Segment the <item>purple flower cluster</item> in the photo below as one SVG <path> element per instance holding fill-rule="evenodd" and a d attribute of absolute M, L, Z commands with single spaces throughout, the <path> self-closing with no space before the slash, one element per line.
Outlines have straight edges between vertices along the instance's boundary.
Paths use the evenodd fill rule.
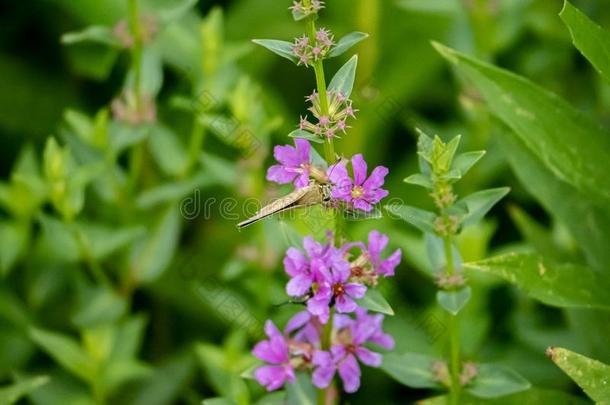
<path fill-rule="evenodd" d="M 320 102 L 320 95 L 315 91 L 305 99 L 313 105 L 308 109 L 317 120 L 316 124 L 309 122 L 307 116 L 300 118 L 299 128 L 320 136 L 328 138 L 338 137 L 339 132 L 345 133 L 349 127 L 346 122 L 348 118 L 355 118 L 355 110 L 352 105 L 352 101 L 344 96 L 343 94 L 337 91 L 327 91 L 328 106 L 328 114 L 323 114 Z"/>
<path fill-rule="evenodd" d="M 307 36 L 300 37 L 295 39 L 293 44 L 292 51 L 298 59 L 297 64 L 308 66 L 319 60 L 324 59 L 334 44 L 334 37 L 330 31 L 323 28 L 317 30 L 313 39 Z"/>
<path fill-rule="evenodd" d="M 382 330 L 384 316 L 380 314 L 369 314 L 365 309 L 357 308 L 353 316 L 334 315 L 330 349 L 326 351 L 319 348 L 324 327 L 318 319 L 306 311 L 299 312 L 289 321 L 283 334 L 269 319 L 265 325 L 265 332 L 268 338 L 258 343 L 252 351 L 253 355 L 267 364 L 256 369 L 254 373 L 255 379 L 269 391 L 278 390 L 287 382 L 294 383 L 296 371 L 312 372 L 312 383 L 319 388 L 327 388 L 337 372 L 340 377 L 345 391 L 349 393 L 357 391 L 360 385 L 361 372 L 359 362 L 372 367 L 380 367 L 382 359 L 381 355 L 364 346 L 369 342 L 385 349 L 391 349 L 395 346 L 393 338 Z"/>
<path fill-rule="evenodd" d="M 394 275 L 394 270 L 401 260 L 401 252 L 399 248 L 386 258 L 382 258 L 382 253 L 388 243 L 387 236 L 373 230 L 368 236 L 368 244 L 353 242 L 337 247 L 331 242 L 322 244 L 309 237 L 304 238 L 302 251 L 293 247 L 289 248 L 283 261 L 285 270 L 290 277 L 286 287 L 288 295 L 304 299 L 307 310 L 299 313 L 290 320 L 283 335 L 268 321 L 265 327 L 268 339 L 256 345 L 252 354 L 269 364 L 258 368 L 255 373 L 257 381 L 271 390 L 281 387 L 287 381 L 293 383 L 295 370 L 312 370 L 312 382 L 319 388 L 326 388 L 337 371 L 341 378 L 346 392 L 356 392 L 360 383 L 360 371 L 358 360 L 364 364 L 375 367 L 381 365 L 381 355 L 366 348 L 364 344 L 370 342 L 387 349 L 393 348 L 393 339 L 382 331 L 383 314 L 369 315 L 365 309 L 359 307 L 355 300 L 364 296 L 368 288 L 377 285 L 379 276 L 388 277 Z M 337 313 L 332 319 L 331 345 L 326 351 L 321 348 L 322 330 L 330 320 L 331 308 L 335 309 Z"/>

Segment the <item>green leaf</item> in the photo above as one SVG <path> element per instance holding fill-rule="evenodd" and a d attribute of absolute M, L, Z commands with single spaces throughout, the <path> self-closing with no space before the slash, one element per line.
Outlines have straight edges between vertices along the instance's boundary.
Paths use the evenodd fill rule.
<path fill-rule="evenodd" d="M 36 328 L 31 328 L 29 332 L 30 338 L 45 351 L 58 363 L 64 368 L 84 380 L 90 382 L 94 376 L 95 372 L 93 359 L 89 357 L 88 353 L 81 348 L 78 343 L 71 338 L 61 334 Z"/>
<path fill-rule="evenodd" d="M 264 47 L 276 54 L 291 61 L 296 64 L 298 60 L 297 56 L 292 52 L 293 44 L 289 42 L 280 40 L 262 39 L 255 39 L 251 41 L 259 45 Z"/>
<path fill-rule="evenodd" d="M 451 168 L 453 170 L 457 170 L 460 174 L 460 178 L 464 176 L 485 154 L 485 151 L 470 151 L 472 152 L 467 152 L 457 155 L 453 161 Z"/>
<path fill-rule="evenodd" d="M 358 57 L 359 56 L 355 55 L 351 58 L 340 68 L 332 79 L 328 87 L 329 91 L 337 91 L 344 95 L 347 98 L 349 98 L 352 92 L 355 79 L 356 71 L 358 61 Z"/>
<path fill-rule="evenodd" d="M 532 386 L 529 382 L 515 371 L 507 367 L 493 364 L 482 364 L 477 366 L 477 375 L 471 383 L 466 389 L 467 392 L 479 398 L 493 398 L 528 390 Z"/>
<path fill-rule="evenodd" d="M 0 246 L 3 246 L 0 250 L 0 276 L 6 276 L 26 249 L 29 238 L 29 224 L 21 221 L 17 222 L 0 222 Z"/>
<path fill-rule="evenodd" d="M 424 236 L 426 251 L 429 261 L 430 261 L 432 273 L 445 272 L 447 265 L 443 238 L 431 233 L 427 232 Z M 455 244 L 452 244 L 453 269 L 462 269 L 462 259 L 460 253 Z"/>
<path fill-rule="evenodd" d="M 49 377 L 45 376 L 37 376 L 19 381 L 9 386 L 0 387 L 0 404 L 9 405 L 15 403 L 24 396 L 35 390 L 41 386 L 49 382 Z"/>
<path fill-rule="evenodd" d="M 150 232 L 147 238 L 136 245 L 132 253 L 131 260 L 132 271 L 137 280 L 145 282 L 151 282 L 157 279 L 169 265 L 173 257 L 178 241 L 181 225 L 181 220 L 180 211 L 177 206 L 172 204 L 165 211 L 156 225 Z"/>
<path fill-rule="evenodd" d="M 105 288 L 99 287 L 87 292 L 83 298 L 80 305 L 71 320 L 80 328 L 93 327 L 106 324 L 115 321 L 125 314 L 127 307 L 127 303 L 124 297 L 116 293 Z"/>
<path fill-rule="evenodd" d="M 218 398 L 214 398 L 203 400 L 202 404 L 205 405 L 238 405 L 233 400 L 225 398 L 219 397 Z"/>
<path fill-rule="evenodd" d="M 605 404 L 610 402 L 610 366 L 598 361 L 563 348 L 548 348 L 546 353 L 556 365 L 560 368 L 581 387 L 590 398 L 599 404 Z"/>
<path fill-rule="evenodd" d="M 288 136 L 292 138 L 297 138 L 306 139 L 313 142 L 318 143 L 324 143 L 323 139 L 319 136 L 311 133 L 307 131 L 299 129 L 292 131 Z"/>
<path fill-rule="evenodd" d="M 421 230 L 421 231 L 426 232 L 434 233 L 434 222 L 436 218 L 435 214 L 431 212 L 414 207 L 405 205 L 386 205 L 385 208 L 389 213 L 405 221 Z"/>
<path fill-rule="evenodd" d="M 510 189 L 506 187 L 491 189 L 476 192 L 458 201 L 455 205 L 465 207 L 467 212 L 466 215 L 461 218 L 461 222 L 462 226 L 466 226 L 474 224 L 483 218 L 495 204 L 501 200 L 510 190 Z"/>
<path fill-rule="evenodd" d="M 606 206 L 610 200 L 610 161 L 607 157 L 607 152 L 610 148 L 610 136 L 596 122 L 555 95 L 512 73 L 467 56 L 440 44 L 434 43 L 436 50 L 457 68 L 479 91 L 492 112 L 514 131 L 521 141 L 560 179 L 580 190 L 600 206 Z"/>
<path fill-rule="evenodd" d="M 404 182 L 410 184 L 416 185 L 429 189 L 433 189 L 433 184 L 429 177 L 419 173 L 418 174 L 414 174 L 404 179 Z"/>
<path fill-rule="evenodd" d="M 268 394 L 263 397 L 256 402 L 255 405 L 282 405 L 286 404 L 286 393 L 282 391 L 278 391 L 280 392 L 276 392 L 269 394 Z"/>
<path fill-rule="evenodd" d="M 367 33 L 359 32 L 351 32 L 340 39 L 328 54 L 328 58 L 336 57 L 344 53 L 352 47 L 369 36 Z"/>
<path fill-rule="evenodd" d="M 471 289 L 468 285 L 458 290 L 452 291 L 439 290 L 436 296 L 437 302 L 447 311 L 453 315 L 457 315 L 460 311 L 467 303 L 470 299 L 471 295 Z"/>
<path fill-rule="evenodd" d="M 610 33 L 591 20 L 583 13 L 566 0 L 563 7 L 559 15 L 568 28 L 570 32 L 574 46 L 587 58 L 596 69 L 606 80 L 610 80 Z"/>
<path fill-rule="evenodd" d="M 188 160 L 186 152 L 175 133 L 165 126 L 160 125 L 156 125 L 152 127 L 149 139 L 149 143 L 150 151 L 157 163 L 164 173 L 171 176 L 177 176 L 182 173 Z"/>
<path fill-rule="evenodd" d="M 381 293 L 378 289 L 369 288 L 366 293 L 364 297 L 360 299 L 356 299 L 356 301 L 360 307 L 373 311 L 393 316 L 394 312 L 389 303 L 385 299 Z"/>
<path fill-rule="evenodd" d="M 70 45 L 85 42 L 89 42 L 98 43 L 115 47 L 121 47 L 120 43 L 114 35 L 111 28 L 104 26 L 90 26 L 81 31 L 68 33 L 62 35 L 61 40 L 62 44 Z"/>
<path fill-rule="evenodd" d="M 556 244 L 552 237 L 551 232 L 538 223 L 523 210 L 516 206 L 509 206 L 509 213 L 512 220 L 518 229 L 523 238 L 532 245 L 536 252 L 547 258 L 558 261 L 563 261 L 566 255 L 562 253 L 561 247 Z"/>
<path fill-rule="evenodd" d="M 506 151 L 506 155 L 512 167 L 523 186 L 551 213 L 556 220 L 566 225 L 573 236 L 585 254 L 588 262 L 596 269 L 602 271 L 609 271 L 607 264 L 610 260 L 610 249 L 608 249 L 608 240 L 610 240 L 610 212 L 596 205 L 580 191 L 572 186 L 558 179 L 517 137 L 508 136 L 499 138 L 501 148 Z"/>
<path fill-rule="evenodd" d="M 435 377 L 433 369 L 434 364 L 439 360 L 426 355 L 415 353 L 402 353 L 404 354 L 393 353 L 384 355 L 381 369 L 399 382 L 407 386 L 415 388 L 435 388 L 437 389 L 442 387 L 440 383 Z"/>
<path fill-rule="evenodd" d="M 293 384 L 287 384 L 286 389 L 286 403 L 293 405 L 316 405 L 316 391 L 314 386 L 312 385 L 311 378 L 307 373 L 297 373 L 295 383 Z"/>
<path fill-rule="evenodd" d="M 179 3 L 178 4 L 170 8 L 154 10 L 157 17 L 158 17 L 162 24 L 167 24 L 178 20 L 186 14 L 197 4 L 197 0 L 180 0 L 171 4 Z"/>
<path fill-rule="evenodd" d="M 552 306 L 571 308 L 594 308 L 610 310 L 610 286 L 601 273 L 595 272 L 585 267 L 567 263 L 559 264 L 543 258 L 537 254 L 525 253 L 518 254 L 512 253 L 472 263 L 464 263 L 464 270 L 477 271 L 496 275 L 516 285 L 533 298 Z"/>

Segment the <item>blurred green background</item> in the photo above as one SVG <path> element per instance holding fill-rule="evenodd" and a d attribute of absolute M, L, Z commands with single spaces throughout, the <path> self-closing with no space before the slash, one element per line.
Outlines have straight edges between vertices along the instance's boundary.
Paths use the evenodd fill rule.
<path fill-rule="evenodd" d="M 322 236 L 325 224 L 310 218 L 265 221 L 239 233 L 235 227 L 249 198 L 265 201 L 288 190 L 264 182 L 273 144 L 283 144 L 305 110 L 304 98 L 315 86 L 312 69 L 299 68 L 250 43 L 254 37 L 290 40 L 303 32 L 303 26 L 291 19 L 287 0 L 202 1 L 181 13 L 168 12 L 185 2 L 166 0 L 142 1 L 141 10 L 160 19 L 152 42 L 145 45 L 142 89 L 156 101 L 156 123 L 150 124 L 150 137 L 112 119 L 111 104 L 129 84 L 130 52 L 99 42 L 60 43 L 62 35 L 91 25 L 112 27 L 127 17 L 127 0 L 7 0 L 0 5 L 0 154 L 1 196 L 0 385 L 44 374 L 52 379 L 25 397 L 25 403 L 49 404 L 123 403 L 128 404 L 198 403 L 208 397 L 225 396 L 240 404 L 255 403 L 263 394 L 262 388 L 238 375 L 252 363 L 249 351 L 267 317 L 283 323 L 297 308 L 274 305 L 286 301 L 281 260 L 295 230 Z M 370 165 L 382 164 L 390 168 L 387 184 L 392 197 L 423 208 L 430 205 L 427 194 L 401 180 L 416 171 L 415 126 L 447 139 L 462 133 L 462 150 L 487 149 L 485 159 L 459 184 L 458 195 L 489 187 L 510 186 L 512 191 L 486 220 L 461 235 L 459 243 L 464 261 L 477 260 L 499 252 L 539 249 L 526 234 L 531 228 L 548 238 L 557 257 L 583 262 L 581 249 L 564 225 L 552 218 L 512 173 L 497 137 L 508 129 L 488 113 L 477 91 L 455 75 L 429 42 L 434 40 L 527 77 L 610 126 L 610 89 L 572 45 L 569 33 L 558 16 L 562 0 L 329 0 L 319 23 L 339 37 L 353 30 L 368 32 L 371 37 L 357 46 L 359 63 L 353 103 L 360 111 L 351 131 L 335 147 L 345 157 L 362 151 Z M 547 345 L 566 345 L 607 363 L 610 359 L 606 332 L 590 333 L 608 322 L 576 310 L 560 310 L 536 303 L 517 290 L 495 279 L 481 278 L 463 319 L 464 355 L 478 361 L 498 361 L 511 365 L 538 387 L 579 394 L 580 390 L 543 355 Z M 420 233 L 403 223 L 386 218 L 376 221 L 349 223 L 348 234 L 358 240 L 374 227 L 390 235 L 392 247 L 402 247 L 404 259 L 394 279 L 382 286 L 397 315 L 386 320 L 387 329 L 397 338 L 397 351 L 443 352 L 444 318 L 434 304 L 435 290 Z M 68 178 L 85 177 L 84 202 L 74 220 L 64 217 L 35 185 L 44 181 L 42 155 L 46 139 L 52 134 L 72 152 Z M 403 387 L 378 370 L 366 369 L 361 390 L 345 399 L 350 404 L 405 403 L 430 396 L 430 392 Z M 604 27 L 610 26 L 610 8 L 607 0 L 582 0 L 573 3 Z M 326 63 L 328 76 L 341 66 L 346 56 Z M 132 170 L 133 150 L 139 150 L 140 167 Z M 246 138 L 235 137 L 235 130 L 246 131 Z"/>

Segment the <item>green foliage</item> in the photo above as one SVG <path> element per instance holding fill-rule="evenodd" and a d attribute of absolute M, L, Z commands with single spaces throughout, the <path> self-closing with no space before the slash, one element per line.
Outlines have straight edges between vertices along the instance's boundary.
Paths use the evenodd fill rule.
<path fill-rule="evenodd" d="M 481 398 L 491 398 L 500 397 L 529 389 L 531 385 L 529 382 L 513 370 L 499 365 L 489 364 L 482 364 L 477 366 L 477 374 L 473 381 L 466 389 L 471 395 Z"/>
<path fill-rule="evenodd" d="M 610 389 L 609 385 L 610 373 L 610 366 L 563 348 L 548 348 L 547 353 L 552 361 L 577 383 L 585 392 L 589 397 L 597 403 L 604 403 L 610 400 Z"/>

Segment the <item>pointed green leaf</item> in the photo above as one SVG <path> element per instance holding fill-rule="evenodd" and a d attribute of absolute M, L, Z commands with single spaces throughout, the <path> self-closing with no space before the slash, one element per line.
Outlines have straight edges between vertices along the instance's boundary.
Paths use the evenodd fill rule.
<path fill-rule="evenodd" d="M 135 245 L 131 257 L 131 265 L 134 277 L 138 280 L 145 282 L 151 282 L 157 279 L 170 264 L 174 254 L 178 241 L 181 225 L 181 213 L 179 207 L 172 204 L 166 210 L 159 219 L 158 223 L 150 231 L 146 238 Z"/>
<path fill-rule="evenodd" d="M 356 71 L 358 61 L 358 57 L 359 56 L 355 55 L 351 58 L 340 68 L 332 79 L 328 87 L 329 90 L 333 91 L 337 91 L 344 95 L 347 98 L 349 98 L 352 92 L 355 79 Z"/>
<path fill-rule="evenodd" d="M 434 223 L 436 216 L 434 213 L 414 207 L 405 205 L 386 205 L 385 208 L 390 214 L 405 221 L 421 230 L 421 231 L 426 232 L 434 233 Z"/>
<path fill-rule="evenodd" d="M 177 135 L 173 131 L 166 127 L 161 125 L 156 125 L 151 128 L 149 140 L 149 149 L 156 162 L 164 173 L 171 176 L 178 176 L 184 171 L 185 165 L 188 160 L 187 154 Z"/>
<path fill-rule="evenodd" d="M 432 181 L 426 176 L 422 174 L 418 173 L 419 174 L 414 174 L 404 179 L 404 182 L 410 184 L 417 185 L 428 189 L 432 189 L 433 187 Z"/>
<path fill-rule="evenodd" d="M 278 391 L 280 392 L 276 392 L 269 394 L 268 394 L 263 397 L 256 402 L 255 405 L 285 405 L 286 403 L 286 393 L 282 391 Z"/>
<path fill-rule="evenodd" d="M 515 371 L 510 368 L 504 366 L 492 364 L 482 364 L 477 366 L 477 375 L 471 383 L 467 386 L 466 391 L 475 396 L 481 398 L 494 398 L 526 390 L 530 388 L 531 384 L 524 378 Z"/>
<path fill-rule="evenodd" d="M 292 131 L 288 136 L 292 138 L 299 138 L 308 140 L 317 143 L 324 143 L 323 139 L 319 136 L 311 133 L 307 131 L 299 129 Z"/>
<path fill-rule="evenodd" d="M 457 170 L 460 174 L 460 177 L 463 177 L 486 153 L 485 151 L 474 151 L 462 153 L 456 156 L 451 166 L 453 170 Z"/>
<path fill-rule="evenodd" d="M 471 295 L 471 289 L 468 285 L 458 290 L 452 291 L 439 290 L 436 296 L 437 302 L 447 311 L 453 315 L 457 315 L 470 299 Z"/>
<path fill-rule="evenodd" d="M 70 45 L 85 42 L 90 42 L 99 43 L 115 47 L 120 47 L 121 45 L 117 38 L 114 36 L 111 28 L 104 26 L 90 26 L 81 31 L 68 33 L 62 35 L 61 40 L 62 44 Z"/>
<path fill-rule="evenodd" d="M 547 354 L 555 364 L 559 367 L 583 389 L 588 396 L 598 404 L 605 404 L 610 403 L 610 366 L 598 361 L 563 348 L 548 348 Z"/>
<path fill-rule="evenodd" d="M 238 405 L 233 400 L 226 398 L 219 397 L 215 398 L 212 398 L 204 400 L 203 399 L 202 405 Z"/>
<path fill-rule="evenodd" d="M 610 33 L 591 20 L 583 13 L 566 0 L 562 9 L 559 15 L 568 28 L 570 32 L 574 46 L 584 55 L 596 69 L 606 80 L 610 80 Z"/>
<path fill-rule="evenodd" d="M 274 53 L 295 63 L 297 63 L 298 59 L 296 55 L 292 52 L 293 44 L 289 42 L 280 40 L 262 39 L 255 39 L 251 41 L 266 48 Z"/>
<path fill-rule="evenodd" d="M 174 7 L 154 10 L 157 17 L 158 17 L 162 24 L 167 24 L 178 20 L 182 17 L 197 4 L 197 0 L 180 0 L 170 4 L 176 4 L 172 6 Z"/>
<path fill-rule="evenodd" d="M 0 222 L 0 246 L 3 246 L 0 250 L 0 277 L 6 276 L 26 249 L 29 237 L 29 224 L 25 222 L 17 221 L 10 222 Z"/>
<path fill-rule="evenodd" d="M 0 404 L 9 405 L 15 403 L 24 396 L 35 390 L 41 386 L 49 382 L 49 377 L 45 376 L 39 376 L 21 380 L 9 386 L 0 387 Z"/>
<path fill-rule="evenodd" d="M 341 38 L 331 50 L 328 55 L 328 58 L 331 58 L 339 56 L 361 41 L 369 37 L 368 33 L 358 32 L 352 32 Z"/>
<path fill-rule="evenodd" d="M 472 225 L 482 219 L 496 203 L 500 201 L 511 189 L 504 187 L 502 188 L 490 189 L 476 192 L 458 201 L 455 205 L 466 207 L 466 215 L 461 218 L 461 222 L 462 226 Z"/>
<path fill-rule="evenodd" d="M 399 382 L 407 386 L 415 388 L 434 388 L 438 389 L 442 387 L 440 383 L 436 378 L 433 371 L 434 365 L 438 359 L 425 355 L 416 353 L 404 353 L 402 354 L 394 353 L 384 355 L 381 369 Z"/>
<path fill-rule="evenodd" d="M 511 253 L 476 262 L 463 264 L 466 271 L 478 271 L 496 275 L 516 285 L 533 298 L 552 306 L 571 308 L 594 308 L 610 310 L 610 284 L 602 274 L 578 265 L 566 263 L 558 264 L 531 253 Z"/>
<path fill-rule="evenodd" d="M 95 364 L 86 351 L 82 349 L 76 341 L 69 337 L 58 333 L 36 328 L 31 328 L 29 332 L 30 338 L 45 351 L 58 363 L 67 370 L 86 381 L 90 382 L 94 375 L 95 369 Z"/>
<path fill-rule="evenodd" d="M 366 293 L 364 297 L 360 299 L 356 299 L 356 301 L 360 307 L 373 311 L 393 316 L 394 312 L 390 305 L 386 300 L 378 289 L 369 288 Z"/>
<path fill-rule="evenodd" d="M 560 179 L 580 190 L 600 206 L 607 206 L 610 201 L 610 160 L 606 157 L 610 146 L 610 135 L 588 116 L 577 110 L 555 95 L 539 87 L 522 77 L 467 56 L 440 44 L 434 43 L 436 50 L 476 87 L 492 112 L 511 128 L 523 143 Z"/>
<path fill-rule="evenodd" d="M 293 405 L 316 405 L 316 391 L 314 386 L 312 385 L 311 378 L 307 373 L 297 373 L 295 383 L 286 385 L 286 403 Z"/>

